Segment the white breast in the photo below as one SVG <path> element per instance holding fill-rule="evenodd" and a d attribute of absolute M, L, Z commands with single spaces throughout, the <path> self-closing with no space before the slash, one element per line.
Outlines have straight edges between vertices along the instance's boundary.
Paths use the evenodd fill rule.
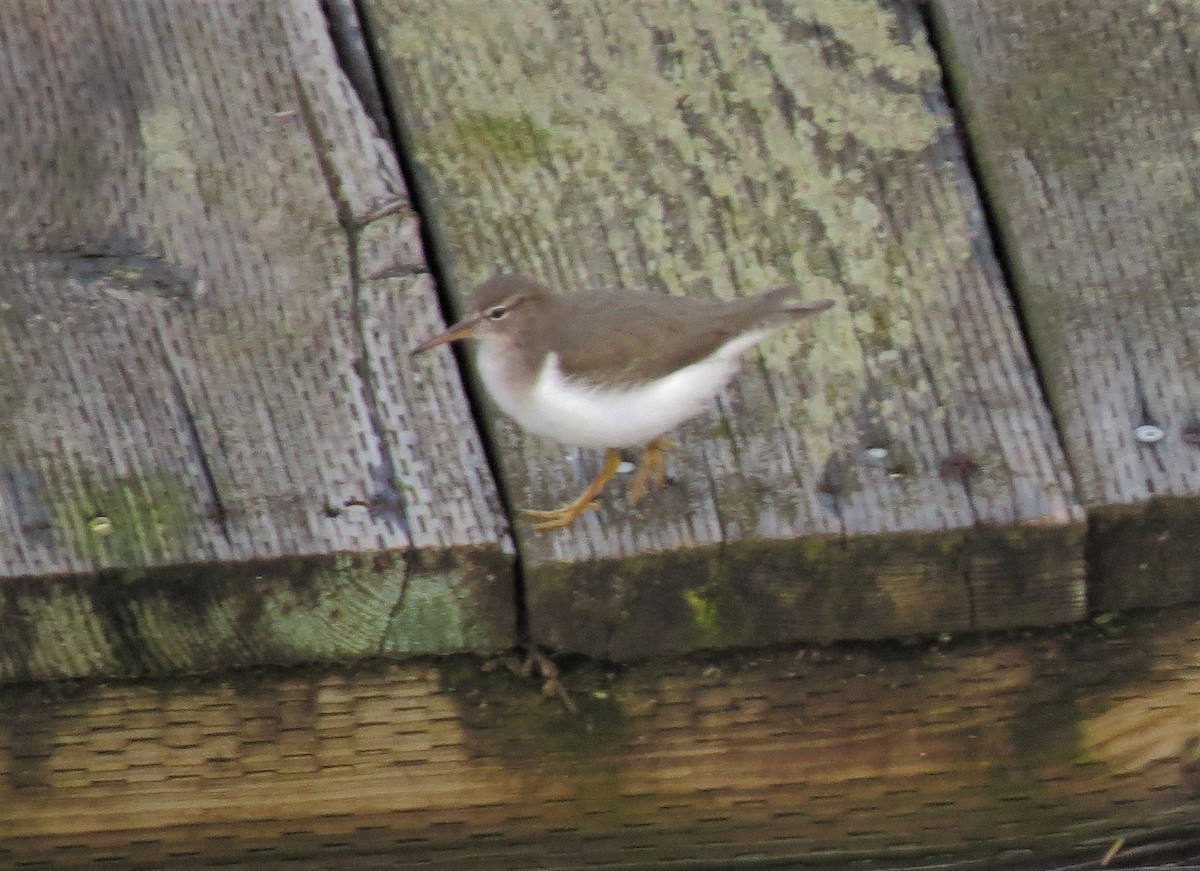
<path fill-rule="evenodd" d="M 534 384 L 521 388 L 510 373 L 511 360 L 503 348 L 481 341 L 477 354 L 480 374 L 486 389 L 500 408 L 526 429 L 570 445 L 599 448 L 628 447 L 647 442 L 700 413 L 736 373 L 742 352 L 763 338 L 768 331 L 762 329 L 730 341 L 711 356 L 660 379 L 622 392 L 590 385 L 563 375 L 557 354 L 549 354 Z"/>

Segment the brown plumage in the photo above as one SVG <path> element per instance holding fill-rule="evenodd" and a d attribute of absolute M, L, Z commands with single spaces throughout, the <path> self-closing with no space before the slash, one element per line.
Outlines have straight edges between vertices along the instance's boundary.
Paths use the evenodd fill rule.
<path fill-rule="evenodd" d="M 563 375 L 599 385 L 648 382 L 703 359 L 735 337 L 760 327 L 769 329 L 832 307 L 832 299 L 791 306 L 785 303 L 801 294 L 799 285 L 787 285 L 749 297 L 726 302 L 643 292 L 587 290 L 559 296 L 529 277 L 504 275 L 492 278 L 479 287 L 469 301 L 469 311 L 481 312 L 507 304 L 512 323 L 505 324 L 531 371 L 535 372 L 549 350 L 557 351 Z"/>

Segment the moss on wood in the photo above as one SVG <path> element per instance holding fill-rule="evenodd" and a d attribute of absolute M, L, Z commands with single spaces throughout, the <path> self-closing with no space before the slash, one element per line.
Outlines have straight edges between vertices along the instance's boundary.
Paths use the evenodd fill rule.
<path fill-rule="evenodd" d="M 993 529 L 982 527 L 957 533 L 807 538 L 800 549 L 791 541 L 746 540 L 720 548 L 648 554 L 622 560 L 594 561 L 586 565 L 545 564 L 526 577 L 532 628 L 537 639 L 552 646 L 608 659 L 625 660 L 697 649 L 735 648 L 802 640 L 870 639 L 1070 622 L 1086 615 L 1085 591 L 1081 569 L 1072 585 L 1063 586 L 1062 530 L 1032 527 Z M 1076 547 L 1082 548 L 1083 526 L 1075 526 Z"/>
<path fill-rule="evenodd" d="M 436 569 L 410 563 L 404 554 L 349 554 L 244 563 L 230 562 L 131 570 L 119 569 L 49 582 L 36 578 L 12 580 L 0 587 L 0 681 L 103 676 L 127 677 L 203 671 L 265 663 L 284 664 L 362 659 L 383 655 L 501 649 L 512 645 L 516 609 L 508 579 L 510 567 L 488 549 L 450 554 Z"/>

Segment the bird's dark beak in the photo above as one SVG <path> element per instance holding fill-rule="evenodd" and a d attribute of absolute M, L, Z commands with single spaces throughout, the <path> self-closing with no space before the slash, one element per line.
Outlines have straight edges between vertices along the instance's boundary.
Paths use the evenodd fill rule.
<path fill-rule="evenodd" d="M 475 314 L 456 323 L 443 332 L 421 343 L 410 351 L 410 356 L 415 356 L 440 345 L 472 337 L 475 333 L 479 324 L 483 318 L 483 314 Z"/>

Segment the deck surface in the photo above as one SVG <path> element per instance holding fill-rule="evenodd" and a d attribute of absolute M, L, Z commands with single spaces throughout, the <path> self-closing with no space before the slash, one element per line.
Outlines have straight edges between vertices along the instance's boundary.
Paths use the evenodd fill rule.
<path fill-rule="evenodd" d="M 1192 543 L 1200 484 L 1200 294 L 1195 274 L 1200 12 L 1185 2 L 823 0 L 807 4 L 440 2 L 417 0 L 98 0 L 83 7 L 15 0 L 0 21 L 0 159 L 0 418 L 0 867 L 396 867 L 779 867 L 1095 867 L 1116 843 L 1115 868 L 1196 840 L 1200 793 L 1200 552 Z M 600 456 L 524 435 L 481 395 L 467 355 L 406 353 L 445 325 L 475 284 L 500 268 L 530 273 L 556 287 L 730 298 L 791 281 L 839 305 L 758 349 L 709 412 L 677 430 L 668 486 L 632 510 L 619 481 L 575 529 L 540 535 L 514 513 L 570 499 L 596 471 Z M 556 654 L 575 715 L 553 689 L 510 672 L 503 652 L 531 639 Z"/>

